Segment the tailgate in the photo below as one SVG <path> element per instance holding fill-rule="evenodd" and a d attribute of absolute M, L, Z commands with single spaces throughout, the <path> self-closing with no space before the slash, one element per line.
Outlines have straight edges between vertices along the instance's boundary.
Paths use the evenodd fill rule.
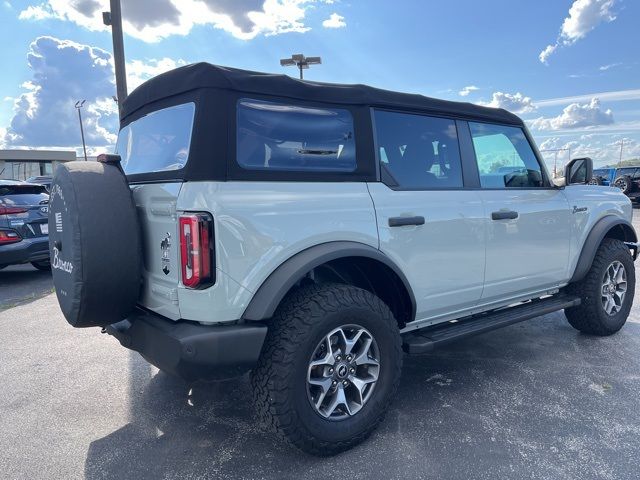
<path fill-rule="evenodd" d="M 132 190 L 137 209 L 142 231 L 143 265 L 143 283 L 141 296 L 139 301 L 142 306 L 159 314 L 175 320 L 180 318 L 177 290 L 179 283 L 178 234 L 178 223 L 176 213 L 176 204 L 182 183 L 161 183 L 153 184 L 132 185 Z"/>

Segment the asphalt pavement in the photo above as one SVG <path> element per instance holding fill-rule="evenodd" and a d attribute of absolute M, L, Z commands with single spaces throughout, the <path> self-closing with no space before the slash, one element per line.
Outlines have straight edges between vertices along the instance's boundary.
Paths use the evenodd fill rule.
<path fill-rule="evenodd" d="M 28 268 L 0 272 L 0 295 L 11 294 L 15 300 L 0 315 L 0 478 L 58 479 L 184 478 L 245 479 L 390 479 L 423 478 L 446 479 L 640 479 L 640 309 L 635 306 L 627 325 L 616 335 L 602 339 L 583 335 L 570 327 L 560 312 L 475 337 L 420 357 L 406 357 L 398 396 L 385 421 L 369 440 L 350 451 L 331 458 L 314 458 L 282 444 L 256 427 L 247 376 L 226 382 L 188 384 L 158 372 L 137 354 L 123 349 L 114 339 L 94 329 L 74 330 L 64 321 L 53 293 L 37 299 L 21 299 L 3 276 L 9 273 L 21 286 Z M 46 277 L 31 271 L 38 292 L 46 293 Z"/>

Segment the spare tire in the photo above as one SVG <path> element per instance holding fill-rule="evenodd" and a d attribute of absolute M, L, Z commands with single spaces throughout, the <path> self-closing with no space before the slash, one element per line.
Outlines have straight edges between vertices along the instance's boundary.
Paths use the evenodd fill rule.
<path fill-rule="evenodd" d="M 141 270 L 141 234 L 135 206 L 130 188 L 118 165 L 104 163 L 75 161 L 60 165 L 57 169 L 51 186 L 49 208 L 49 245 L 53 280 L 58 301 L 65 318 L 73 327 L 105 326 L 122 320 L 135 307 L 140 290 Z"/>

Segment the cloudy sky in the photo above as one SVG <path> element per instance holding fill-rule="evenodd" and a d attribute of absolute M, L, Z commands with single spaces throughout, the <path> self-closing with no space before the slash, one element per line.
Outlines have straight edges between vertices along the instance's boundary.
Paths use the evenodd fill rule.
<path fill-rule="evenodd" d="M 310 56 L 321 55 L 324 63 L 306 72 L 308 79 L 346 83 L 367 83 L 375 86 L 510 109 L 525 119 L 551 166 L 557 153 L 560 162 L 571 156 L 590 155 L 599 166 L 619 159 L 622 145 L 622 158 L 640 157 L 640 2 L 636 0 L 558 0 L 541 2 L 498 0 L 211 0 L 122 0 L 129 85 L 130 89 L 154 75 L 183 64 L 200 61 L 270 72 L 297 73 L 279 66 L 278 59 L 300 51 Z M 101 12 L 108 9 L 108 0 L 0 0 L 0 58 L 4 67 L 0 79 L 0 148 L 78 147 L 80 141 L 74 102 L 85 98 L 84 119 L 88 146 L 92 152 L 111 148 L 117 136 L 110 32 L 102 24 Z"/>

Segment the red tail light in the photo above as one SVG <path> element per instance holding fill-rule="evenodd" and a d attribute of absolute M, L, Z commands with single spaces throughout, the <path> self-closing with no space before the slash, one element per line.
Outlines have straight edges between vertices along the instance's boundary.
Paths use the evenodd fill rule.
<path fill-rule="evenodd" d="M 179 218 L 182 282 L 187 288 L 204 288 L 213 284 L 215 280 L 213 261 L 214 257 L 213 246 L 213 222 L 209 214 L 185 214 Z"/>
<path fill-rule="evenodd" d="M 27 213 L 28 209 L 19 207 L 14 207 L 0 206 L 0 215 L 17 214 L 23 213 Z"/>
<path fill-rule="evenodd" d="M 20 242 L 22 238 L 17 232 L 9 230 L 0 230 L 0 245 L 2 245 Z"/>

